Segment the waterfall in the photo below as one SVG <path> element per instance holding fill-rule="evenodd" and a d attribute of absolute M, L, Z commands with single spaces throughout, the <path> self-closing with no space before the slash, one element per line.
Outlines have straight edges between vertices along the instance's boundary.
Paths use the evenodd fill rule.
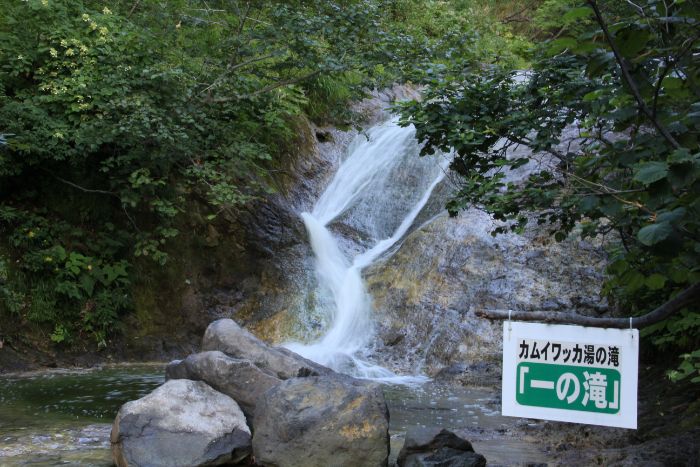
<path fill-rule="evenodd" d="M 420 158 L 414 127 L 399 127 L 395 118 L 358 135 L 349 148 L 347 155 L 335 175 L 310 212 L 301 213 L 315 257 L 320 294 L 327 298 L 322 303 L 322 311 L 327 318 L 328 325 L 324 335 L 312 344 L 286 343 L 286 347 L 310 359 L 334 369 L 357 377 L 407 383 L 420 381 L 422 377 L 401 377 L 382 367 L 369 362 L 360 355 L 372 343 L 373 323 L 371 317 L 371 300 L 361 276 L 363 270 L 398 244 L 408 231 L 428 201 L 434 189 L 444 177 L 446 161 L 438 158 Z M 329 228 L 333 222 L 343 222 L 362 234 L 364 241 L 350 247 L 342 245 L 343 239 Z"/>

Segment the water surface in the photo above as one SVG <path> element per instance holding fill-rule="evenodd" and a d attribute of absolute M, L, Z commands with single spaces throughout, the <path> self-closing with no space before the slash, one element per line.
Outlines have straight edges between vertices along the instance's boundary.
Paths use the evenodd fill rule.
<path fill-rule="evenodd" d="M 51 466 L 64 465 L 111 466 L 109 436 L 112 422 L 120 406 L 125 402 L 142 397 L 164 381 L 162 364 L 105 367 L 91 370 L 59 370 L 20 375 L 0 377 L 0 466 L 39 465 Z M 402 445 L 405 432 L 413 426 L 444 427 L 472 441 L 476 451 L 482 453 L 491 465 L 518 465 L 547 462 L 540 445 L 519 439 L 513 433 L 514 419 L 501 416 L 499 397 L 494 389 L 447 386 L 430 382 L 421 386 L 387 385 L 383 387 L 390 413 L 390 425 L 392 460 L 396 457 Z"/>
<path fill-rule="evenodd" d="M 0 466 L 29 465 L 87 465 L 94 466 L 111 465 L 111 456 L 109 448 L 109 436 L 112 422 L 120 406 L 127 401 L 142 397 L 164 381 L 162 364 L 124 365 L 87 370 L 56 370 L 0 377 Z"/>
<path fill-rule="evenodd" d="M 470 441 L 477 452 L 485 456 L 489 466 L 503 465 L 512 466 L 546 463 L 548 458 L 541 445 L 531 440 L 521 440 L 514 428 L 517 419 L 500 415 L 500 395 L 492 388 L 470 388 L 429 382 L 419 387 L 408 387 L 404 385 L 385 386 L 384 391 L 390 413 L 391 461 L 395 460 L 403 444 L 406 431 L 413 427 L 439 427 L 448 429 Z"/>

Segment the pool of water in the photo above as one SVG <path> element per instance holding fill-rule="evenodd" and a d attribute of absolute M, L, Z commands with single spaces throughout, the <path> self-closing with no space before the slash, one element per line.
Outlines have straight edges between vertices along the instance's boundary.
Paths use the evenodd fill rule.
<path fill-rule="evenodd" d="M 0 377 L 0 466 L 37 465 L 74 465 L 111 466 L 109 436 L 112 422 L 120 406 L 127 401 L 142 397 L 163 382 L 163 364 L 106 367 L 89 370 L 59 370 Z M 384 390 L 390 412 L 391 458 L 395 459 L 402 445 L 405 432 L 413 426 L 432 426 L 448 428 L 472 441 L 476 451 L 482 453 L 491 465 L 518 465 L 547 462 L 538 444 L 520 439 L 513 433 L 514 419 L 501 417 L 498 396 L 492 389 L 485 389 L 443 386 L 431 382 L 415 388 L 385 384 Z"/>
<path fill-rule="evenodd" d="M 111 423 L 120 406 L 127 401 L 142 397 L 163 382 L 163 364 L 106 367 L 89 370 L 59 370 L 0 377 L 0 466 L 31 465 L 87 465 L 94 466 L 111 465 L 109 442 Z"/>
<path fill-rule="evenodd" d="M 401 386 L 385 386 L 384 391 L 390 413 L 391 461 L 395 460 L 402 446 L 405 433 L 412 427 L 439 427 L 448 429 L 470 441 L 475 450 L 486 457 L 488 465 L 500 465 L 515 466 L 547 463 L 547 457 L 540 443 L 530 440 L 523 439 L 518 435 L 519 431 L 513 429 L 517 421 L 513 418 L 500 416 L 500 395 L 493 388 L 470 388 L 458 386 L 448 386 L 430 382 L 416 388 Z"/>

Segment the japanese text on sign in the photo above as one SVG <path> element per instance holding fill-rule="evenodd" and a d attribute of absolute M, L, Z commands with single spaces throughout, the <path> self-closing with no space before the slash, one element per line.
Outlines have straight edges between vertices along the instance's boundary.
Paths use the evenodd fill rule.
<path fill-rule="evenodd" d="M 619 356 L 620 350 L 618 346 L 614 345 L 602 345 L 571 343 L 529 339 L 520 339 L 518 358 L 521 361 L 532 361 L 545 363 L 576 364 L 595 366 L 615 367 L 619 367 Z"/>
<path fill-rule="evenodd" d="M 636 427 L 638 331 L 512 322 L 507 322 L 504 326 L 503 385 L 503 415 L 518 416 L 632 428 Z"/>

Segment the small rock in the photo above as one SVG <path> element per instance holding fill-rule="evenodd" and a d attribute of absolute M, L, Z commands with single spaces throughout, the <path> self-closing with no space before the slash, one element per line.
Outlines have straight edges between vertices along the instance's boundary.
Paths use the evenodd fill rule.
<path fill-rule="evenodd" d="M 188 373 L 186 368 L 182 360 L 173 360 L 166 365 L 165 372 L 165 376 L 166 380 L 175 379 L 196 379 L 194 378 L 188 378 Z"/>
<path fill-rule="evenodd" d="M 332 142 L 334 141 L 333 136 L 331 132 L 319 129 L 318 128 L 315 132 L 316 139 L 321 143 Z"/>
<path fill-rule="evenodd" d="M 407 432 L 404 445 L 397 458 L 398 467 L 482 467 L 486 466 L 486 460 L 482 455 L 475 453 L 470 442 L 445 429 L 435 428 L 422 428 L 414 427 Z"/>
<path fill-rule="evenodd" d="M 283 348 L 269 346 L 249 332 L 242 328 L 231 319 L 221 319 L 211 323 L 205 333 L 202 345 L 203 350 L 217 350 L 239 359 L 248 360 L 261 369 L 269 372 L 276 377 L 283 380 L 296 377 L 300 375 L 327 375 L 334 374 L 333 370 L 306 359 L 295 353 Z"/>
<path fill-rule="evenodd" d="M 253 440 L 253 449 L 256 462 L 264 466 L 287 467 L 331 466 L 338 467 L 365 467 L 386 466 L 389 453 L 388 412 L 382 391 L 379 387 L 350 377 L 337 375 L 290 379 L 269 390 L 259 399 L 255 414 L 256 424 Z"/>
<path fill-rule="evenodd" d="M 215 247 L 219 245 L 219 240 L 221 235 L 213 225 L 209 223 L 208 228 L 207 236 L 205 238 L 205 244 L 210 247 Z"/>
<path fill-rule="evenodd" d="M 233 399 L 214 390 L 203 382 L 178 379 L 167 382 L 143 398 L 124 404 L 120 409 L 113 425 L 110 438 L 114 462 L 118 467 L 135 466 L 192 466 L 229 464 L 242 461 L 250 455 L 251 435 L 244 415 Z"/>
<path fill-rule="evenodd" d="M 405 337 L 404 333 L 402 331 L 395 329 L 390 329 L 383 337 L 384 345 L 389 347 L 397 345 L 403 341 Z"/>

